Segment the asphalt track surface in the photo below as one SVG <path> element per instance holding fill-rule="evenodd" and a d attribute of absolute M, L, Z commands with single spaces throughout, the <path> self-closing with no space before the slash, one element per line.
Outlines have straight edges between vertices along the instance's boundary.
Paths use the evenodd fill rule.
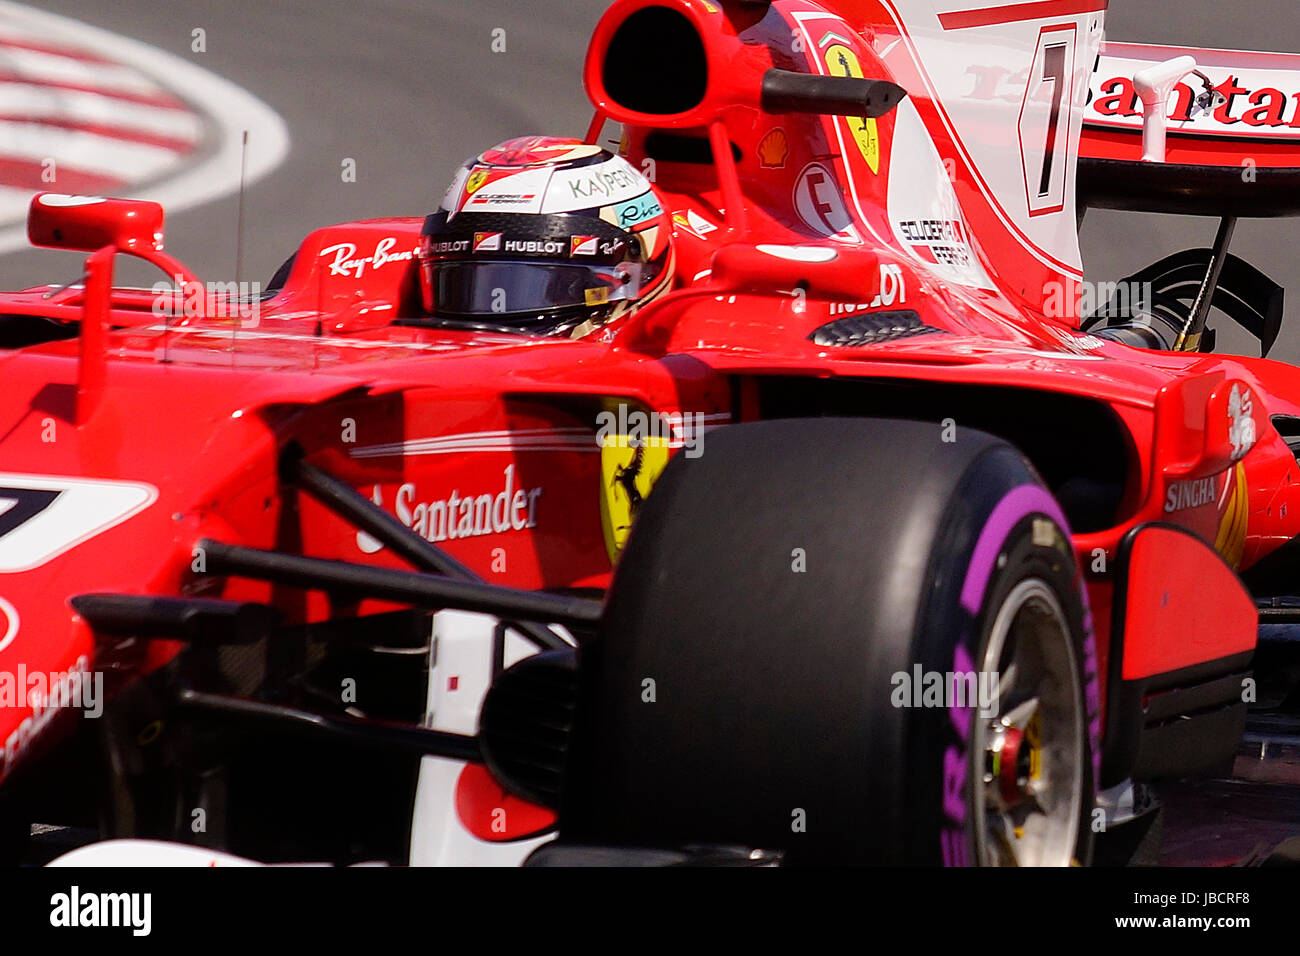
<path fill-rule="evenodd" d="M 292 144 L 286 162 L 247 191 L 242 278 L 266 280 L 310 229 L 356 218 L 424 214 L 434 207 L 460 161 L 503 138 L 532 133 L 583 135 L 590 113 L 579 77 L 589 33 L 606 5 L 605 0 L 400 0 L 232 2 L 213 0 L 40 0 L 39 7 L 152 44 L 232 80 L 269 104 L 287 123 Z M 1165 863 L 1228 862 L 1300 831 L 1300 738 L 1259 760 L 1259 743 L 1245 744 L 1233 779 L 1168 791 Z M 1118 40 L 1300 52 L 1300 23 L 1294 0 L 1264 0 L 1229 5 L 1218 0 L 1112 0 L 1107 35 Z M 1092 211 L 1083 225 L 1083 246 L 1089 279 L 1115 280 L 1178 249 L 1210 243 L 1214 220 Z M 237 203 L 233 195 L 168 218 L 168 248 L 202 275 L 229 277 L 235 270 Z M 1243 221 L 1232 249 L 1286 287 L 1300 268 L 1300 221 Z M 27 251 L 0 256 L 0 289 L 71 278 L 79 269 L 81 254 Z M 1300 283 L 1294 284 L 1288 322 L 1272 357 L 1300 363 Z M 191 52 L 192 30 L 206 30 L 206 53 Z M 355 159 L 356 182 L 342 182 L 342 162 Z M 506 52 L 492 52 L 494 29 L 505 30 Z M 126 272 L 120 279 L 152 283 L 155 276 Z"/>

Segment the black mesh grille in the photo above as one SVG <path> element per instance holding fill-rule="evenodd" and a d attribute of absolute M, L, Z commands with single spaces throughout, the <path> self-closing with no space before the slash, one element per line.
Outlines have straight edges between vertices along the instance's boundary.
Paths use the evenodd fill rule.
<path fill-rule="evenodd" d="M 923 324 L 918 314 L 910 310 L 880 311 L 845 317 L 821 326 L 808 336 L 810 340 L 819 346 L 854 347 L 866 346 L 908 337 L 932 333 L 941 333 L 945 330 Z"/>

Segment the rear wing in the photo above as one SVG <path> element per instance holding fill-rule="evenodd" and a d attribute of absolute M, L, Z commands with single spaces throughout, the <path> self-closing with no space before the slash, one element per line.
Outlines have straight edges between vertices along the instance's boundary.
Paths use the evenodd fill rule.
<path fill-rule="evenodd" d="M 1225 217 L 1300 216 L 1300 54 L 1210 50 L 1123 43 L 1104 43 L 1093 77 L 1081 140 L 1077 193 L 1081 206 Z M 1194 59 L 1194 69 L 1173 85 L 1166 100 L 1164 162 L 1144 160 L 1142 84 L 1134 78 L 1184 56 Z"/>

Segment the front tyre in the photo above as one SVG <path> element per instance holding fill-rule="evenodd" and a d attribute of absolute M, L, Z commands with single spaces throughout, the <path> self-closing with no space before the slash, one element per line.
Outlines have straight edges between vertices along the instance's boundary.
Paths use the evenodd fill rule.
<path fill-rule="evenodd" d="M 782 850 L 789 862 L 1068 865 L 1091 857 L 1097 719 L 1096 680 L 1090 625 L 1064 517 L 1022 454 L 991 436 L 962 430 L 956 443 L 944 443 L 938 426 L 917 422 L 820 419 L 757 423 L 712 432 L 702 458 L 674 458 L 642 508 L 612 585 L 600 633 L 581 650 L 579 699 L 560 820 L 561 840 L 574 843 L 656 846 L 727 844 Z"/>

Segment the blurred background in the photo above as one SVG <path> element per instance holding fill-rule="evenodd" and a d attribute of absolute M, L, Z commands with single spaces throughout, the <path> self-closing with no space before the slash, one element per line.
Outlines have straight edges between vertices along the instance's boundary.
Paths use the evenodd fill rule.
<path fill-rule="evenodd" d="M 435 206 L 455 167 L 468 156 L 504 138 L 531 133 L 582 135 L 590 115 L 579 77 L 587 40 L 607 0 L 364 0 L 322 3 L 309 0 L 214 3 L 209 0 L 114 0 L 41 0 L 39 7 L 147 42 L 231 79 L 268 103 L 288 125 L 292 148 L 286 161 L 246 193 L 242 278 L 265 282 L 307 231 L 321 225 L 358 218 L 425 214 Z M 1294 0 L 1268 0 L 1230 5 L 1214 0 L 1111 0 L 1107 33 L 1112 39 L 1300 53 L 1300 21 Z M 1212 242 L 1216 222 L 1208 220 L 1093 210 L 1083 223 L 1082 238 L 1088 279 L 1115 281 L 1167 254 Z M 237 205 L 234 196 L 168 217 L 168 248 L 202 275 L 232 277 L 235 269 Z M 1300 267 L 1299 223 L 1288 220 L 1242 221 L 1232 250 L 1286 287 Z M 80 255 L 23 251 L 0 256 L 0 287 L 13 288 L 75 275 Z M 1300 362 L 1300 288 L 1297 284 L 1288 305 L 1289 322 L 1272 357 Z M 342 182 L 341 163 L 355 159 L 356 182 Z M 206 52 L 191 52 L 194 29 L 205 30 Z M 505 53 L 492 52 L 493 33 L 504 30 Z M 145 273 L 125 279 L 152 283 L 156 277 Z"/>
<path fill-rule="evenodd" d="M 269 104 L 289 127 L 290 151 L 284 162 L 247 190 L 244 215 L 243 278 L 266 282 L 309 230 L 324 225 L 358 218 L 424 215 L 435 207 L 454 170 L 465 158 L 505 138 L 533 133 L 583 135 L 590 116 L 579 75 L 587 41 L 608 0 L 277 0 L 273 4 L 244 0 L 33 0 L 36 7 L 145 42 L 229 79 Z M 1268 744 L 1253 736 L 1244 746 L 1234 779 L 1165 791 L 1175 825 L 1165 837 L 1164 863 L 1229 862 L 1292 835 L 1300 798 L 1300 737 L 1286 736 Z M 1219 0 L 1111 0 L 1107 26 L 1110 39 L 1198 46 L 1300 52 L 1300 23 L 1295 0 L 1227 4 Z M 1172 252 L 1212 242 L 1216 221 L 1093 210 L 1084 221 L 1082 240 L 1088 279 L 1114 281 Z M 168 249 L 204 277 L 235 277 L 237 200 L 232 196 L 168 216 Z M 1300 268 L 1300 222 L 1242 221 L 1232 250 L 1286 287 Z M 0 255 L 0 289 L 70 279 L 79 273 L 82 254 L 27 250 Z M 1294 283 L 1286 327 L 1273 357 L 1300 363 L 1300 283 Z M 4 13 L 16 9 L 0 1 L 0 81 L 6 77 Z M 118 278 L 152 285 L 157 275 L 122 271 Z M 340 172 L 346 159 L 355 162 L 355 182 L 344 182 Z M 204 30 L 205 52 L 191 50 L 196 29 Z"/>

